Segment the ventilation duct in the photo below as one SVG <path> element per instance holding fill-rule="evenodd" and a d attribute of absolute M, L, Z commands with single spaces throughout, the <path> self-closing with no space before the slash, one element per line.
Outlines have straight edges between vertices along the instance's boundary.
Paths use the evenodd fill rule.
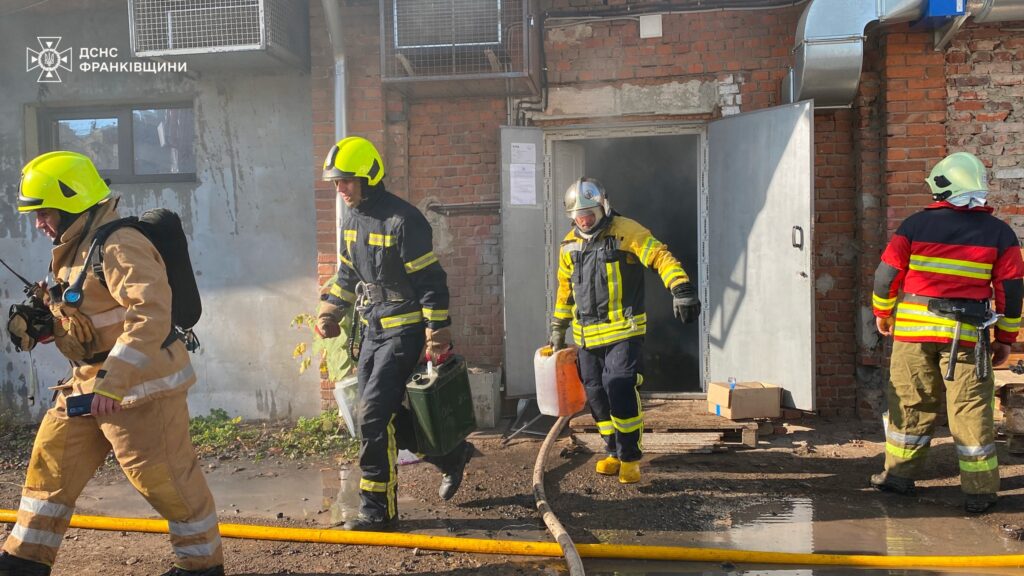
<path fill-rule="evenodd" d="M 783 99 L 786 103 L 814 98 L 816 108 L 848 107 L 855 97 L 860 79 L 864 54 L 864 30 L 871 23 L 891 24 L 919 20 L 924 14 L 930 0 L 812 0 L 801 15 L 795 37 L 795 64 L 782 83 Z M 967 12 L 979 23 L 1024 19 L 1024 0 L 967 0 Z"/>
<path fill-rule="evenodd" d="M 982 23 L 986 23 L 1021 20 L 1024 19 L 1024 0 L 967 0 L 967 11 L 972 15 L 975 22 Z"/>

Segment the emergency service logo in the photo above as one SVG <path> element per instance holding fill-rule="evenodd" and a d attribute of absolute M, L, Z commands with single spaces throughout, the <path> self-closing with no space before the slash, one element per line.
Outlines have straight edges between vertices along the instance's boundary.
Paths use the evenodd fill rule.
<path fill-rule="evenodd" d="M 36 37 L 41 50 L 37 51 L 30 47 L 26 47 L 26 73 L 38 69 L 40 70 L 37 82 L 58 83 L 62 81 L 59 74 L 59 70 L 72 71 L 72 48 L 58 50 L 62 37 Z"/>

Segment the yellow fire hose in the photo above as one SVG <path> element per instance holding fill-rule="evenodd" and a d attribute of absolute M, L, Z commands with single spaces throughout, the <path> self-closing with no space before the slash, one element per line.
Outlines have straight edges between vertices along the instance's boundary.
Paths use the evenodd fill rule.
<path fill-rule="evenodd" d="M 1024 567 L 1024 555 L 956 556 L 885 556 L 768 552 L 704 548 L 601 544 L 575 544 L 581 557 L 611 559 L 754 564 L 830 565 L 889 568 L 956 567 L 965 568 Z M 245 539 L 355 545 L 386 546 L 484 554 L 563 557 L 559 544 L 508 540 L 493 540 L 394 533 L 354 532 L 325 529 L 229 524 L 220 524 L 220 532 L 223 537 Z M 74 515 L 70 524 L 74 528 L 151 533 L 167 533 L 167 522 L 163 520 L 85 516 Z M 13 523 L 16 519 L 16 510 L 0 510 L 0 522 Z"/>

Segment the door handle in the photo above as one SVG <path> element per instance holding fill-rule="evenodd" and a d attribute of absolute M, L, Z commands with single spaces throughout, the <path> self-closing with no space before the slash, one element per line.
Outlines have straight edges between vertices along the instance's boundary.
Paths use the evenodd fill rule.
<path fill-rule="evenodd" d="M 802 227 L 798 226 L 792 226 L 791 238 L 792 246 L 796 248 L 802 249 L 804 244 L 804 233 Z"/>

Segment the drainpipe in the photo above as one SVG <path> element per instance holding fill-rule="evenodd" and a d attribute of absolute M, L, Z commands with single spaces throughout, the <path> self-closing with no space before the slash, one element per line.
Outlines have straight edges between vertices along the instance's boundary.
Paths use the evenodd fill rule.
<path fill-rule="evenodd" d="M 332 49 L 334 62 L 334 99 L 335 141 L 339 141 L 347 136 L 347 101 L 345 53 L 342 30 L 341 0 L 322 0 L 322 4 Z M 341 252 L 341 224 L 346 208 L 340 196 L 336 194 L 335 199 L 336 220 L 335 225 L 336 247 L 336 258 Z"/>
<path fill-rule="evenodd" d="M 863 61 L 865 28 L 872 23 L 890 24 L 918 20 L 924 13 L 928 0 L 812 0 L 801 15 L 795 36 L 794 65 L 783 82 L 783 101 L 787 102 L 814 99 L 816 108 L 838 108 L 850 106 L 857 92 Z M 968 0 L 967 11 L 979 23 L 1024 19 L 1024 0 Z"/>

